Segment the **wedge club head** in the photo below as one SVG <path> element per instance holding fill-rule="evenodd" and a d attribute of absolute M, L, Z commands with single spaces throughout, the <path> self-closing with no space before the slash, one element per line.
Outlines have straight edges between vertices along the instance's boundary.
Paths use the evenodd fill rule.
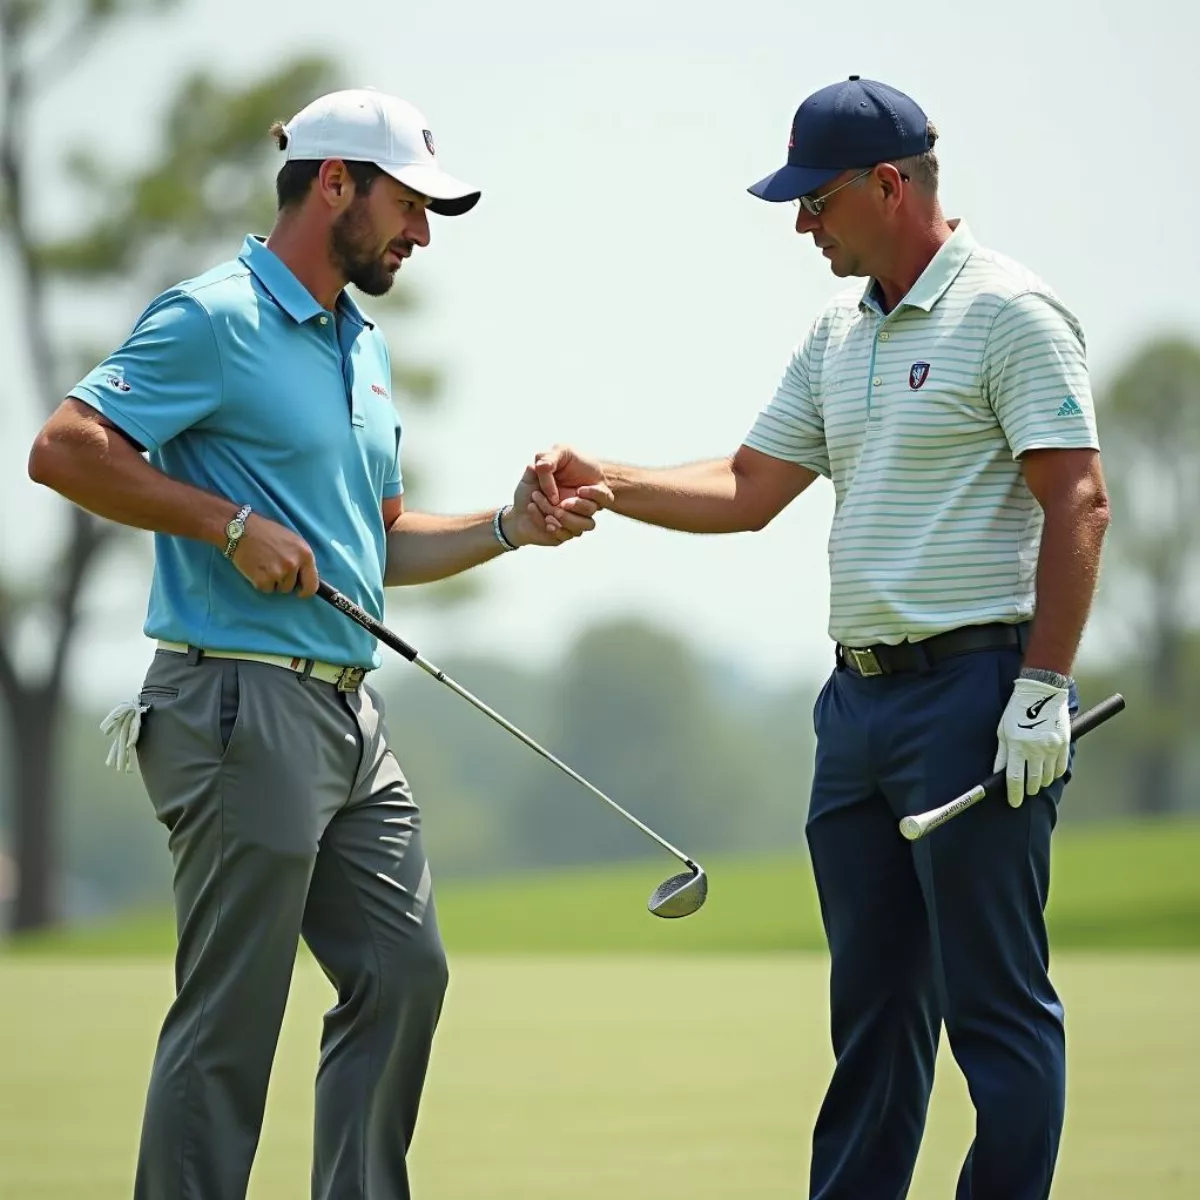
<path fill-rule="evenodd" d="M 705 902 L 708 889 L 707 874 L 698 864 L 692 863 L 690 870 L 673 875 L 658 886 L 649 898 L 648 907 L 651 914 L 664 918 L 681 918 L 695 913 Z"/>

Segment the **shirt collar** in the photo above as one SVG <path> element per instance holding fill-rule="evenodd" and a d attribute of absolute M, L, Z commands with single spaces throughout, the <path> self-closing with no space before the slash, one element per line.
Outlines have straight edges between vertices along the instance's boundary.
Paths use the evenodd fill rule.
<path fill-rule="evenodd" d="M 264 238 L 252 234 L 246 236 L 239 260 L 244 263 L 283 310 L 298 323 L 303 323 L 325 312 L 323 308 L 280 258 L 267 246 Z M 373 327 L 373 322 L 365 316 L 347 292 L 343 290 L 337 299 L 337 308 L 340 313 L 361 327 Z"/>
<path fill-rule="evenodd" d="M 347 291 L 343 290 L 339 295 L 337 303 L 338 310 L 346 317 L 361 327 L 374 328 L 374 322 L 363 313 Z"/>
<path fill-rule="evenodd" d="M 953 234 L 942 245 L 897 307 L 910 307 L 929 312 L 944 295 L 970 258 L 977 245 L 966 223 L 957 218 L 949 222 Z M 882 310 L 875 296 L 876 279 L 872 278 L 868 282 L 860 304 L 878 312 Z"/>

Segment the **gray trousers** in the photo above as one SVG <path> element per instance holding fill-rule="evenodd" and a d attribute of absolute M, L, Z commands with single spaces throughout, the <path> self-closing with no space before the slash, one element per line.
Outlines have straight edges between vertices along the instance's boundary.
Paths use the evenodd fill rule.
<path fill-rule="evenodd" d="M 158 818 L 169 831 L 177 922 L 176 996 L 161 1030 L 148 1090 L 134 1192 L 135 1200 L 243 1200 L 260 1135 L 268 1083 L 301 936 L 336 990 L 336 1002 L 325 1016 L 316 1089 L 312 1196 L 318 1200 L 408 1200 L 407 1155 L 448 976 L 421 839 L 418 809 L 387 741 L 378 696 L 366 685 L 354 694 L 272 665 L 157 651 L 145 680 L 140 702 L 148 705 L 137 746 L 140 770 Z"/>

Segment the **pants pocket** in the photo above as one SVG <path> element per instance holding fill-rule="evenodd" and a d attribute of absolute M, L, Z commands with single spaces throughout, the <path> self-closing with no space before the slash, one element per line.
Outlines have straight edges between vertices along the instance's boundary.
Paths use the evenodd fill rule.
<path fill-rule="evenodd" d="M 218 734 L 221 754 L 227 753 L 235 728 L 241 705 L 241 683 L 237 660 L 223 660 L 219 692 L 218 715 Z"/>

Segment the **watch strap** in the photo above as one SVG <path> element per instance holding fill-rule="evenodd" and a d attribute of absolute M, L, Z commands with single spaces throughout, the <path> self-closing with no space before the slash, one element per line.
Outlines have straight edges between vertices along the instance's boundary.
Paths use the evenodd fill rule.
<path fill-rule="evenodd" d="M 245 530 L 245 523 L 252 510 L 251 505 L 243 505 L 228 525 L 236 523 L 241 527 L 236 536 L 229 536 L 228 532 L 229 526 L 227 526 L 227 544 L 223 554 L 227 558 L 231 558 Z"/>

